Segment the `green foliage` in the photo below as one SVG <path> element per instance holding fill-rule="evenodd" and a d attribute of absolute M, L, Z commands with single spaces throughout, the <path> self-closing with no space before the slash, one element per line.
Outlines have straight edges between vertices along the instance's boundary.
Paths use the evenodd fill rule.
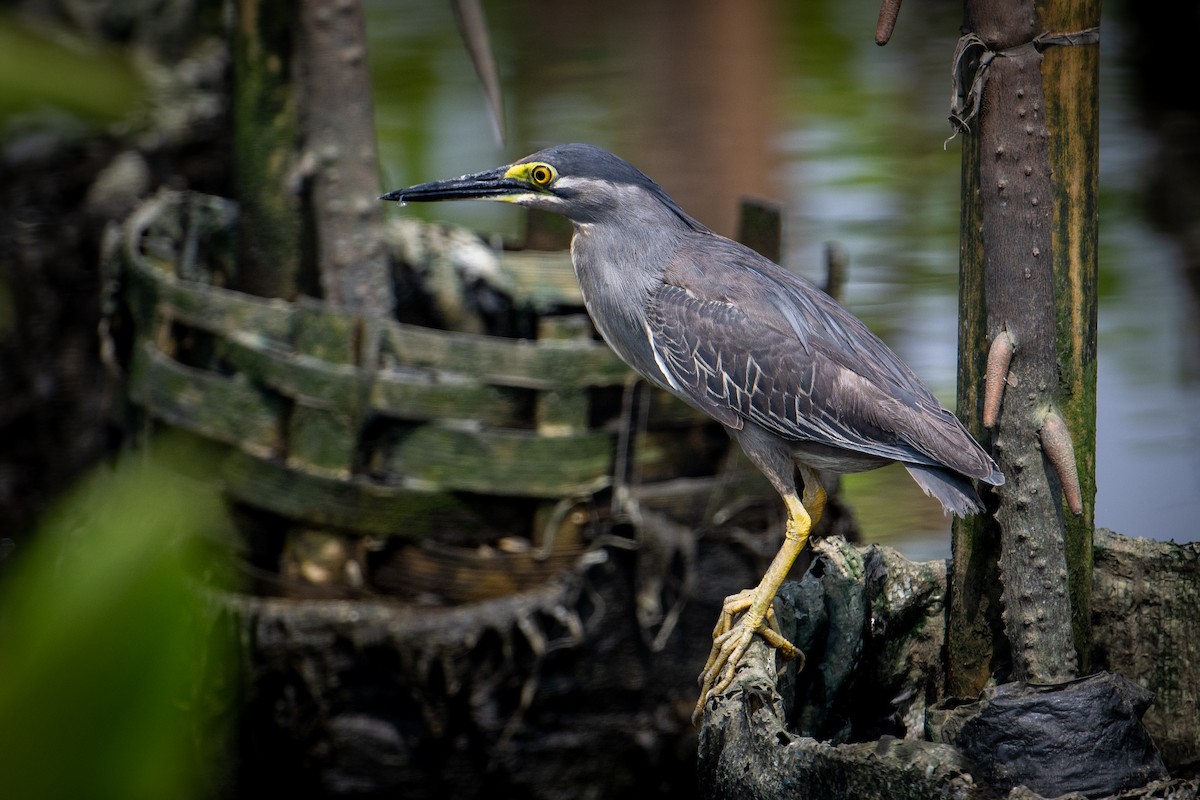
<path fill-rule="evenodd" d="M 169 456 L 132 455 L 88 477 L 50 514 L 29 546 L 19 552 L 0 586 L 0 767 L 6 798 L 179 799 L 199 797 L 219 779 L 224 736 L 222 723 L 233 703 L 221 692 L 232 685 L 230 626 L 206 592 L 225 575 L 201 545 L 204 537 L 225 527 L 219 498 L 205 483 L 176 473 L 182 452 Z"/>
<path fill-rule="evenodd" d="M 131 64 L 116 51 L 99 47 L 72 47 L 39 34 L 11 14 L 3 13 L 0 17 L 0 120 L 11 115 L 53 108 L 100 122 L 115 120 L 128 113 L 142 93 L 142 87 Z"/>

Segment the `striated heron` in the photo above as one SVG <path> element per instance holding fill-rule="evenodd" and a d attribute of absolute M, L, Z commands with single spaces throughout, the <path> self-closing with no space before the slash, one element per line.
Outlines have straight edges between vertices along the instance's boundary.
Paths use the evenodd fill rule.
<path fill-rule="evenodd" d="M 740 244 L 715 233 L 689 215 L 645 174 L 615 155 L 589 144 L 568 144 L 544 149 L 508 166 L 390 192 L 380 199 L 401 202 L 476 199 L 498 200 L 562 214 L 574 223 L 571 258 L 588 312 L 602 337 L 623 360 L 652 384 L 675 395 L 721 422 L 780 494 L 788 512 L 784 541 L 758 586 L 727 598 L 715 629 L 712 649 L 699 679 L 702 689 L 693 719 L 698 720 L 709 697 L 726 690 L 755 632 L 790 658 L 799 653 L 779 632 L 772 605 L 775 595 L 824 510 L 826 496 L 815 471 L 859 472 L 900 461 L 922 489 L 955 515 L 963 516 L 984 510 L 971 478 L 998 486 L 1005 480 L 995 463 L 911 370 L 859 320 L 816 286 Z"/>

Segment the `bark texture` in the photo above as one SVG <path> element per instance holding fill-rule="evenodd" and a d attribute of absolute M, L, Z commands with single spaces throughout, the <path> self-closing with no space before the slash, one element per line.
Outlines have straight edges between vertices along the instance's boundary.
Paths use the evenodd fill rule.
<path fill-rule="evenodd" d="M 985 434 L 977 420 L 984 405 L 985 354 L 998 336 L 1011 338 L 1015 354 L 989 398 L 989 408 L 1001 397 L 998 420 L 990 439 L 1007 483 L 995 491 L 994 521 L 982 516 L 955 525 L 950 621 L 948 687 L 953 695 L 975 697 L 990 680 L 1063 681 L 1086 669 L 1090 651 L 1091 526 L 1094 491 L 1096 291 L 1096 37 L 1087 31 L 1099 21 L 1098 3 L 1003 3 L 975 0 L 966 4 L 966 31 L 957 59 L 963 126 L 963 191 L 960 306 L 959 409 L 976 435 Z"/>
<path fill-rule="evenodd" d="M 1195 634 L 1200 628 L 1200 543 L 1181 544 L 1120 536 L 1106 529 L 1096 530 L 1093 620 L 1095 639 L 1094 663 L 1100 668 L 1123 674 L 1154 694 L 1154 702 L 1143 719 L 1155 739 L 1168 767 L 1176 771 L 1195 770 L 1200 763 L 1200 668 L 1200 638 Z"/>
<path fill-rule="evenodd" d="M 299 294 L 303 246 L 298 143 L 300 138 L 299 101 L 293 79 L 294 61 L 291 3 L 274 0 L 238 0 L 233 52 L 232 108 L 234 183 L 240 207 L 238 222 L 239 271 L 233 278 L 234 287 L 259 296 L 293 299 Z"/>
<path fill-rule="evenodd" d="M 302 293 L 373 316 L 389 313 L 394 305 L 389 267 L 383 243 L 372 98 L 361 3 L 338 0 L 305 0 L 295 5 L 274 0 L 238 0 L 235 35 L 234 112 L 237 196 L 241 209 L 239 239 L 242 267 L 236 286 L 257 295 L 294 299 Z"/>
<path fill-rule="evenodd" d="M 363 4 L 341 0 L 301 0 L 297 18 L 304 143 L 304 159 L 311 174 L 311 211 L 322 293 L 326 301 L 374 314 L 389 313 L 393 305 L 390 277 L 382 235 L 382 205 L 378 200 L 379 184 L 371 85 L 367 57 Z"/>
<path fill-rule="evenodd" d="M 1047 684 L 1075 677 L 1076 666 L 1067 583 L 1061 490 L 1040 446 L 1038 434 L 1056 397 L 1056 370 L 1051 185 L 1040 75 L 1041 53 L 1029 48 L 992 62 L 979 127 L 984 286 L 988 302 L 987 326 L 990 340 L 1005 331 L 1016 343 L 994 444 L 997 461 L 1006 478 L 995 515 L 1001 531 L 1000 571 L 1005 632 L 1011 649 L 1015 678 Z"/>
<path fill-rule="evenodd" d="M 809 738 L 801 726 L 815 717 L 833 721 L 838 695 L 869 705 L 869 684 L 889 684 L 888 672 L 866 654 L 903 649 L 915 665 L 926 648 L 920 631 L 936 629 L 941 604 L 921 589 L 920 570 L 933 567 L 888 559 L 883 573 L 870 565 L 884 549 L 851 547 L 838 541 L 823 542 L 811 571 L 799 582 L 786 583 L 779 595 L 796 613 L 780 613 L 784 632 L 804 647 L 809 661 L 797 679 L 782 669 L 776 686 L 776 656 L 757 639 L 733 686 L 710 706 L 699 741 L 701 793 L 710 797 L 782 798 L 943 797 L 1020 800 L 1103 798 L 1118 800 L 1197 798 L 1200 780 L 1193 776 L 1200 750 L 1195 637 L 1187 635 L 1200 624 L 1200 548 L 1131 538 L 1100 530 L 1096 532 L 1094 604 L 1095 662 L 1113 671 L 1044 687 L 1014 682 L 986 690 L 979 701 L 963 705 L 950 700 L 921 712 L 934 742 L 922 740 L 924 726 L 909 727 L 908 739 L 868 733 L 868 725 L 830 726 Z M 911 670 L 907 691 L 890 688 L 898 710 L 924 692 L 933 669 Z M 879 622 L 906 617 L 907 625 L 885 625 L 881 636 Z M 807 685 L 828 687 L 827 695 L 802 690 Z M 876 705 L 877 727 L 889 713 Z M 889 614 L 887 608 L 907 608 L 906 615 Z"/>

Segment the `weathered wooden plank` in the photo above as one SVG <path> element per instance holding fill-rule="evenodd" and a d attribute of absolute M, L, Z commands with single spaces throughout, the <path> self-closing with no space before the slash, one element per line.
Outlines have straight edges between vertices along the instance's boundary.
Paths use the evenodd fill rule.
<path fill-rule="evenodd" d="M 409 376 L 395 372 L 381 372 L 376 375 L 370 399 L 372 410 L 390 417 L 409 420 L 424 420 L 447 419 L 473 420 L 483 425 L 502 427 L 523 427 L 529 424 L 527 407 L 533 403 L 521 397 L 521 391 L 473 383 L 433 383 L 426 377 Z"/>
<path fill-rule="evenodd" d="M 154 416 L 179 427 L 237 447 L 247 452 L 266 457 L 278 454 L 282 446 L 282 404 L 240 378 L 231 378 L 181 365 L 159 352 L 148 342 L 135 350 L 130 380 L 130 395 Z"/>
<path fill-rule="evenodd" d="M 348 529 L 359 533 L 420 539 L 455 525 L 469 525 L 477 522 L 475 515 L 450 493 L 417 489 L 405 486 L 383 485 L 359 478 L 343 480 L 288 468 L 276 461 L 261 460 L 236 452 L 225 463 L 223 471 L 227 492 L 236 499 L 296 521 L 314 525 Z"/>
<path fill-rule="evenodd" d="M 382 451 L 382 467 L 399 475 L 444 487 L 490 494 L 547 498 L 591 494 L 611 483 L 613 437 L 604 433 L 593 432 L 563 437 L 543 437 L 531 432 L 500 430 L 462 430 L 436 425 L 421 425 L 386 435 Z"/>
<path fill-rule="evenodd" d="M 282 343 L 289 340 L 293 325 L 294 306 L 282 300 L 259 298 L 251 295 L 194 282 L 177 279 L 146 262 L 139 263 L 135 260 L 127 274 L 130 278 L 129 287 L 136 298 L 153 299 L 170 310 L 180 320 L 190 325 L 220 334 L 237 331 Z M 139 304 L 145 314 L 146 302 Z"/>
<path fill-rule="evenodd" d="M 153 274 L 146 269 L 134 272 L 134 289 L 148 327 L 159 301 L 181 322 L 222 335 L 221 355 L 251 377 L 291 397 L 299 397 L 333 408 L 348 410 L 357 402 L 358 374 L 353 366 L 331 363 L 283 349 L 293 326 L 309 328 L 326 317 L 337 319 L 349 316 L 311 309 L 298 319 L 295 306 Z M 385 369 L 376 375 L 372 396 L 373 407 L 386 414 L 407 419 L 472 418 L 488 425 L 518 424 L 522 401 L 518 395 L 500 388 L 472 383 L 424 383 Z M 475 363 L 503 353 L 493 361 L 537 369 L 539 364 L 576 360 L 582 350 L 581 364 L 570 372 L 581 380 L 593 379 L 602 383 L 617 383 L 627 369 L 605 346 L 590 342 L 564 342 L 565 347 L 542 358 L 537 344 L 489 337 L 471 337 L 416 327 L 417 334 L 403 346 L 406 351 L 418 350 L 422 344 L 436 343 L 437 350 L 462 348 L 461 358 L 446 366 L 431 355 L 416 359 L 435 371 Z M 561 385 L 559 378 L 547 379 L 529 375 L 511 382 Z M 411 333 L 414 326 L 397 325 L 391 332 L 394 337 Z"/>
<path fill-rule="evenodd" d="M 134 324 L 141 335 L 147 335 L 152 329 L 160 296 L 159 285 L 160 281 L 153 268 L 145 263 L 139 264 L 133 263 L 126 259 L 126 267 L 121 271 L 124 301 L 132 316 Z"/>
<path fill-rule="evenodd" d="M 316 301 L 299 301 L 294 305 L 293 320 L 292 345 L 296 353 L 335 364 L 355 364 L 360 361 L 358 353 L 363 321 L 358 315 L 320 304 Z"/>
<path fill-rule="evenodd" d="M 587 429 L 589 418 L 589 400 L 586 392 L 583 388 L 565 387 L 546 390 L 538 394 L 536 428 L 541 435 L 551 437 L 570 435 Z"/>
<path fill-rule="evenodd" d="M 468 375 L 484 382 L 536 389 L 567 385 L 590 386 L 618 385 L 626 379 L 629 370 L 605 344 L 587 339 L 537 342 L 436 330 L 419 326 L 385 321 L 382 334 L 383 356 L 406 366 L 415 366 Z M 129 270 L 131 288 L 146 323 L 155 307 L 166 307 L 180 322 L 219 334 L 238 334 L 247 341 L 260 338 L 281 344 L 294 341 L 300 350 L 339 361 L 352 361 L 356 317 L 327 309 L 301 307 L 278 300 L 262 298 L 174 278 L 145 261 L 135 261 Z M 312 332 L 329 327 L 333 339 Z"/>
<path fill-rule="evenodd" d="M 308 470 L 344 479 L 350 479 L 352 464 L 359 440 L 359 426 L 356 415 L 315 407 L 302 403 L 296 403 L 288 420 L 288 449 L 287 458 L 289 466 L 300 466 Z"/>
<path fill-rule="evenodd" d="M 289 398 L 300 399 L 313 406 L 350 412 L 358 406 L 359 372 L 353 366 L 329 363 L 306 356 L 298 356 L 287 350 L 239 334 L 222 339 L 219 344 L 220 357 L 252 379 L 261 382 Z"/>
<path fill-rule="evenodd" d="M 384 370 L 376 373 L 367 399 L 371 410 L 389 417 L 408 420 L 469 419 L 485 425 L 501 427 L 525 427 L 531 424 L 529 407 L 533 404 L 522 390 L 491 386 L 470 382 L 440 382 L 430 372 Z M 309 405 L 350 413 L 359 405 L 360 373 L 354 366 L 328 363 L 308 356 L 300 356 L 264 343 L 236 336 L 220 341 L 220 354 L 223 359 L 250 377 L 288 397 L 301 400 Z"/>
<path fill-rule="evenodd" d="M 397 323 L 387 325 L 383 331 L 382 356 L 385 362 L 390 358 L 406 366 L 424 367 L 462 374 L 483 382 L 509 386 L 543 389 L 566 385 L 587 386 L 619 385 L 628 377 L 629 369 L 607 346 L 596 342 L 574 341 L 554 341 L 538 342 L 433 330 L 419 326 Z"/>
<path fill-rule="evenodd" d="M 536 411 L 536 427 L 539 433 L 546 436 L 562 436 L 588 429 L 590 404 L 587 390 L 579 386 L 562 386 L 538 393 Z M 566 341 L 589 342 L 593 329 L 586 315 L 571 315 L 544 317 L 538 322 L 538 341 Z"/>

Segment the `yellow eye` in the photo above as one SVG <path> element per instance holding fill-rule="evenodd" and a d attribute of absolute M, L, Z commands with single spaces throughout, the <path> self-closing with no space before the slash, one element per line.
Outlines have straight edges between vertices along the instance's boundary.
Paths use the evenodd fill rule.
<path fill-rule="evenodd" d="M 530 168 L 528 173 L 530 181 L 537 186 L 541 187 L 545 187 L 555 179 L 556 175 L 554 168 L 547 164 L 535 164 Z"/>

